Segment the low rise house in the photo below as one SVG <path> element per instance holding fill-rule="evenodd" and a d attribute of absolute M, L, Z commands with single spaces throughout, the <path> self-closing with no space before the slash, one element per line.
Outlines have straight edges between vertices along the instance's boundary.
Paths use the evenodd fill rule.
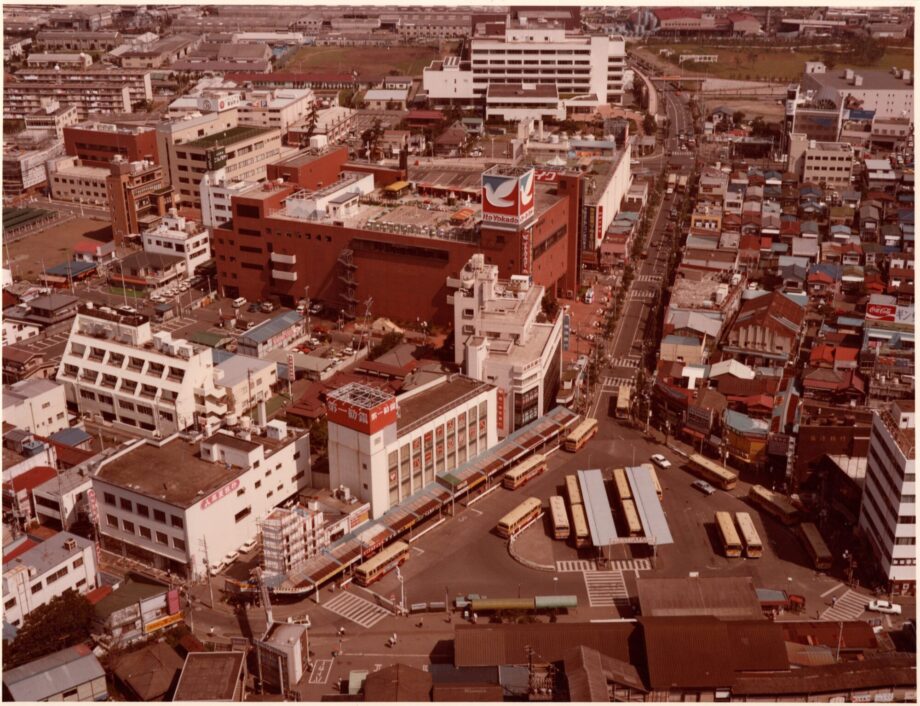
<path fill-rule="evenodd" d="M 33 702 L 46 701 L 106 701 L 109 697 L 104 669 L 88 645 L 81 644 L 51 654 L 15 668 L 3 671 L 4 700 Z"/>

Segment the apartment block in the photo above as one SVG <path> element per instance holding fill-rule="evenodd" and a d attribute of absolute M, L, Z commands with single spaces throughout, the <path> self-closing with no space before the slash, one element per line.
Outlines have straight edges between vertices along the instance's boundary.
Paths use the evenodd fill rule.
<path fill-rule="evenodd" d="M 61 105 L 53 99 L 49 99 L 43 102 L 39 110 L 24 118 L 26 129 L 37 130 L 46 130 L 52 132 L 57 139 L 63 139 L 64 128 L 78 123 L 78 111 L 73 105 Z"/>
<path fill-rule="evenodd" d="M 186 270 L 190 275 L 194 273 L 196 267 L 205 263 L 210 257 L 210 232 L 195 222 L 178 215 L 174 208 L 168 215 L 164 216 L 156 226 L 143 234 L 143 248 L 146 253 L 177 256 L 185 260 Z"/>
<path fill-rule="evenodd" d="M 73 51 L 104 52 L 113 49 L 123 41 L 119 31 L 82 31 L 60 30 L 42 30 L 36 36 L 35 43 L 47 51 Z"/>
<path fill-rule="evenodd" d="M 130 102 L 133 106 L 153 99 L 153 92 L 150 71 L 135 69 L 113 69 L 109 67 L 96 66 L 82 69 L 70 69 L 65 72 L 59 71 L 52 68 L 33 68 L 20 70 L 16 75 L 17 79 L 22 81 L 55 82 L 67 85 L 110 85 L 114 86 L 123 85 L 129 89 Z"/>
<path fill-rule="evenodd" d="M 140 315 L 124 316 L 106 307 L 96 307 L 88 303 L 81 307 L 75 318 L 56 378 L 66 385 L 68 403 L 73 409 L 99 417 L 115 426 L 145 435 L 163 437 L 191 426 L 216 421 L 227 412 L 226 393 L 217 387 L 211 350 L 198 348 L 181 339 L 173 340 L 167 332 L 153 333 L 148 318 Z"/>
<path fill-rule="evenodd" d="M 84 594 L 96 587 L 96 575 L 97 567 L 95 547 L 91 540 L 66 532 L 60 532 L 40 543 L 26 536 L 3 548 L 3 579 L 4 621 L 16 627 L 21 627 L 25 618 L 34 611 L 70 589 Z"/>
<path fill-rule="evenodd" d="M 275 420 L 260 428 L 232 433 L 220 430 L 195 444 L 174 436 L 163 443 L 140 440 L 102 461 L 92 481 L 103 544 L 123 550 L 143 562 L 183 576 L 201 578 L 225 563 L 224 558 L 258 536 L 258 522 L 309 484 L 310 459 L 308 434 L 289 429 L 285 423 Z"/>
<path fill-rule="evenodd" d="M 790 135 L 789 150 L 789 169 L 799 175 L 803 182 L 811 182 L 817 184 L 824 184 L 830 188 L 852 188 L 851 178 L 855 159 L 853 145 L 847 142 L 823 142 L 809 139 L 804 135 L 795 133 Z"/>
<path fill-rule="evenodd" d="M 497 386 L 496 425 L 499 437 L 503 437 L 547 413 L 554 405 L 560 382 L 562 346 L 562 313 L 550 320 L 541 312 L 545 288 L 534 284 L 528 276 L 514 276 L 509 280 L 499 280 L 497 266 L 485 264 L 484 255 L 478 254 L 473 256 L 461 272 L 459 278 L 448 278 L 448 286 L 457 286 L 450 296 L 454 307 L 455 361 L 469 377 Z"/>
<path fill-rule="evenodd" d="M 887 588 L 890 593 L 914 595 L 916 588 L 916 555 L 915 402 L 911 399 L 896 401 L 873 413 L 864 491 L 858 526 L 865 532 L 874 551 L 879 566 L 887 581 Z"/>
<path fill-rule="evenodd" d="M 44 99 L 53 98 L 63 105 L 74 105 L 77 109 L 79 118 L 84 121 L 91 113 L 126 113 L 132 110 L 129 87 L 117 82 L 79 83 L 65 83 L 34 81 L 6 81 L 4 85 L 4 119 L 23 119 L 27 116 L 40 110 Z"/>

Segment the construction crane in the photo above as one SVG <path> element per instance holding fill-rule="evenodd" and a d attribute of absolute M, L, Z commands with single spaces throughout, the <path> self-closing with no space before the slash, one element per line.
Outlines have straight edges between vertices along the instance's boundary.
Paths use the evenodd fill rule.
<path fill-rule="evenodd" d="M 369 324 L 373 302 L 373 298 L 369 296 L 365 303 L 365 309 L 364 324 L 361 337 L 357 349 L 359 352 L 365 344 L 369 345 L 370 339 L 370 333 Z"/>

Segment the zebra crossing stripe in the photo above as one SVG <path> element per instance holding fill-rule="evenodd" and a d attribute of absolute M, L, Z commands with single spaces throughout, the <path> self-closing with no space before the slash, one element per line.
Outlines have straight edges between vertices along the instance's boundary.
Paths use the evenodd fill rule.
<path fill-rule="evenodd" d="M 622 571 L 617 570 L 609 571 L 587 571 L 583 573 L 590 606 L 595 607 L 622 605 L 628 604 L 629 597 Z"/>
<path fill-rule="evenodd" d="M 834 605 L 826 609 L 821 615 L 821 620 L 828 621 L 854 620 L 860 617 L 866 611 L 866 598 L 852 590 L 848 590 L 838 598 Z"/>
<path fill-rule="evenodd" d="M 391 613 L 387 610 L 361 597 L 344 591 L 321 606 L 367 629 Z"/>
<path fill-rule="evenodd" d="M 556 562 L 556 570 L 561 573 L 568 572 L 582 572 L 594 570 L 595 566 L 593 561 L 585 560 L 564 560 Z"/>

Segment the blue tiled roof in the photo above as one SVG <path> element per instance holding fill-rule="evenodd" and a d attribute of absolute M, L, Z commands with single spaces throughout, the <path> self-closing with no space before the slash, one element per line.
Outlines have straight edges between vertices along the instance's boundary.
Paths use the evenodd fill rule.
<path fill-rule="evenodd" d="M 263 343 L 282 332 L 302 321 L 302 317 L 300 313 L 295 311 L 289 311 L 264 322 L 247 332 L 241 339 L 245 341 L 250 341 L 254 343 Z"/>
<path fill-rule="evenodd" d="M 93 438 L 85 430 L 75 427 L 61 430 L 50 435 L 50 438 L 54 441 L 69 446 L 75 447 Z"/>

